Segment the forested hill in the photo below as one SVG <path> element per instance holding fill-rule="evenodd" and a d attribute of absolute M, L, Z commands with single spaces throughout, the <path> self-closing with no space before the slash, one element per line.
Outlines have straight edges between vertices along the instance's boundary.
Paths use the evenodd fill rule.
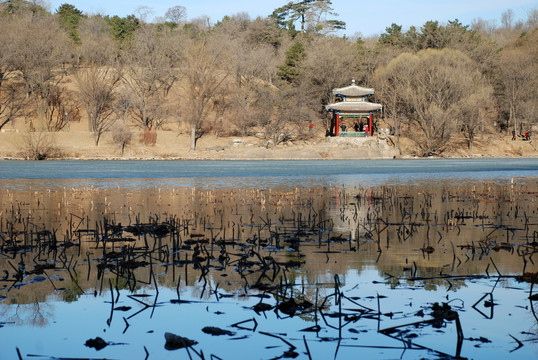
<path fill-rule="evenodd" d="M 197 139 L 207 134 L 243 136 L 258 134 L 277 145 L 293 139 L 308 139 L 308 123 L 316 124 L 316 129 L 329 129 L 331 116 L 323 106 L 334 101 L 333 88 L 349 85 L 353 78 L 359 85 L 375 89 L 375 95 L 368 100 L 383 104 L 384 111 L 374 116 L 374 131 L 388 127 L 396 147 L 401 137 L 412 139 L 417 154 L 425 156 L 441 154 L 450 146 L 472 147 L 475 140 L 488 133 L 503 132 L 521 136 L 537 125 L 538 73 L 538 9 L 531 10 L 526 19 L 515 19 L 512 11 L 506 10 L 499 22 L 477 19 L 471 24 L 463 24 L 455 18 L 443 22 L 431 21 L 408 28 L 393 24 L 377 37 L 349 38 L 339 35 L 346 25 L 332 11 L 330 0 L 285 2 L 268 17 L 251 19 L 246 13 L 230 14 L 213 25 L 206 16 L 188 20 L 186 7 L 174 6 L 154 22 L 147 21 L 147 8 L 139 8 L 135 14 L 124 17 L 109 15 L 87 15 L 69 3 L 51 11 L 35 2 L 0 1 L 0 129 L 17 128 L 38 132 L 56 132 L 69 129 L 69 123 L 82 122 L 93 135 L 96 147 L 104 134 L 112 131 L 127 138 L 133 129 L 148 132 L 162 129 L 191 133 L 191 148 L 195 149 Z"/>

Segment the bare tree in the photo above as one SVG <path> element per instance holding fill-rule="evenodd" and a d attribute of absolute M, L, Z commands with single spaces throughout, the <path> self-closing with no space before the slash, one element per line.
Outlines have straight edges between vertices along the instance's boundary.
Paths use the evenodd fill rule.
<path fill-rule="evenodd" d="M 81 68 L 77 74 L 77 81 L 79 86 L 80 96 L 80 100 L 86 110 L 88 117 L 88 130 L 94 133 L 95 144 L 98 145 L 101 135 L 112 127 L 114 120 L 112 116 L 114 111 L 114 92 L 117 84 L 122 77 L 115 69 L 104 67 Z"/>
<path fill-rule="evenodd" d="M 211 30 L 212 26 L 211 21 L 209 17 L 205 15 L 203 15 L 190 20 L 190 25 L 192 26 L 192 30 L 200 32 L 207 32 Z"/>
<path fill-rule="evenodd" d="M 18 114 L 21 113 L 26 104 L 26 97 L 24 91 L 24 84 L 19 77 L 17 72 L 14 71 L 16 65 L 12 59 L 14 55 L 15 47 L 9 46 L 12 44 L 7 44 L 0 52 L 0 129 L 15 119 Z M 4 21 L 0 21 L 0 43 L 5 44 L 13 40 L 10 26 L 12 21 Z"/>
<path fill-rule="evenodd" d="M 124 91 L 128 92 L 129 96 L 124 98 L 130 101 L 131 114 L 135 124 L 143 128 L 153 128 L 157 129 L 162 126 L 167 119 L 167 109 L 165 101 L 169 91 L 176 79 L 177 75 L 173 67 L 177 44 L 172 43 L 171 33 L 164 31 L 159 33 L 154 27 L 144 26 L 136 32 L 133 48 L 125 54 L 126 64 L 122 80 Z"/>
<path fill-rule="evenodd" d="M 176 24 L 178 24 L 185 20 L 186 16 L 186 8 L 183 6 L 173 6 L 166 11 L 165 15 L 165 19 L 172 22 Z"/>
<path fill-rule="evenodd" d="M 46 130 L 50 132 L 57 132 L 69 128 L 69 122 L 80 122 L 80 108 L 79 103 L 72 91 L 67 90 L 63 88 L 57 88 L 50 98 L 49 110 Z"/>
<path fill-rule="evenodd" d="M 476 89 L 473 93 L 461 102 L 462 108 L 462 115 L 458 121 L 458 126 L 467 142 L 468 149 L 472 149 L 475 140 L 479 133 L 484 131 L 490 125 L 494 122 L 497 117 L 497 109 L 493 97 L 493 88 L 485 83 L 486 82 L 477 75 L 475 80 L 479 82 L 475 85 Z"/>
<path fill-rule="evenodd" d="M 497 26 L 496 25 L 496 21 L 494 20 L 485 20 L 479 17 L 472 20 L 471 25 L 472 30 L 479 34 L 486 35 L 492 35 L 495 31 Z"/>
<path fill-rule="evenodd" d="M 203 135 L 203 125 L 215 104 L 215 101 L 219 96 L 224 87 L 225 80 L 229 77 L 230 71 L 225 65 L 227 63 L 228 55 L 224 46 L 208 36 L 203 38 L 191 38 L 187 39 L 184 45 L 184 51 L 180 66 L 181 75 L 181 79 L 178 83 L 183 90 L 179 96 L 182 111 L 180 116 L 181 120 L 189 126 L 191 134 L 191 150 L 195 150 L 198 138 Z"/>
<path fill-rule="evenodd" d="M 511 49 L 505 49 L 502 54 L 501 65 L 501 74 L 504 87 L 504 100 L 509 112 L 507 127 L 512 126 L 515 131 L 522 132 L 523 104 L 529 101 L 536 102 L 536 72 L 537 70 L 536 61 L 530 53 L 521 48 L 513 48 Z"/>
<path fill-rule="evenodd" d="M 46 129 L 48 122 L 52 119 L 51 112 L 54 97 L 61 93 L 60 83 L 65 73 L 63 66 L 68 56 L 68 40 L 66 34 L 59 29 L 58 25 L 53 17 L 28 14 L 24 14 L 19 16 L 2 19 L 9 28 L 9 32 L 4 36 L 3 50 L 8 56 L 8 61 L 11 69 L 18 71 L 24 84 L 27 95 L 33 102 L 41 129 Z"/>
<path fill-rule="evenodd" d="M 123 156 L 125 148 L 131 143 L 132 137 L 132 132 L 127 124 L 124 121 L 122 124 L 118 124 L 113 128 L 112 132 L 113 142 L 121 146 L 121 156 Z"/>
<path fill-rule="evenodd" d="M 321 113 L 322 106 L 330 103 L 333 99 L 332 89 L 346 85 L 350 83 L 352 79 L 357 77 L 357 65 L 358 54 L 353 44 L 344 39 L 325 37 L 318 37 L 309 44 L 307 51 L 308 55 L 301 65 L 302 69 L 302 78 L 300 82 L 301 87 L 299 91 L 304 92 L 313 103 L 311 105 L 312 109 Z M 334 51 L 337 47 L 338 51 Z"/>
<path fill-rule="evenodd" d="M 274 50 L 270 44 L 251 43 L 246 30 L 250 20 L 246 14 L 239 14 L 223 21 L 218 27 L 218 42 L 227 47 L 229 53 L 234 55 L 229 58 L 228 67 L 235 78 L 227 83 L 227 94 L 219 102 L 219 110 L 224 106 L 230 122 L 238 132 L 244 135 L 251 133 L 256 121 L 252 115 L 255 110 L 254 106 L 257 100 L 258 89 L 269 85 L 272 78 L 276 72 L 276 66 Z"/>
<path fill-rule="evenodd" d="M 402 90 L 408 85 L 409 77 L 401 75 L 404 73 L 395 73 L 391 71 L 388 71 L 386 66 L 382 65 L 374 72 L 374 83 L 376 92 L 376 96 L 383 100 L 383 109 L 387 122 L 392 122 L 392 132 L 396 137 L 396 146 L 400 154 L 402 154 L 401 144 L 400 140 L 403 132 L 403 126 L 406 122 L 406 115 L 410 114 L 407 104 L 404 100 Z"/>
<path fill-rule="evenodd" d="M 137 16 L 140 21 L 140 22 L 144 23 L 147 22 L 147 18 L 153 13 L 153 9 L 147 6 L 138 6 L 135 10 L 134 12 Z"/>
<path fill-rule="evenodd" d="M 535 8 L 529 11 L 526 23 L 526 26 L 530 29 L 534 29 L 538 27 L 538 8 Z"/>
<path fill-rule="evenodd" d="M 409 111 L 407 115 L 413 122 L 417 129 L 412 138 L 418 147 L 422 156 L 438 154 L 444 151 L 460 119 L 468 121 L 477 121 L 473 113 L 469 111 L 469 101 L 475 107 L 484 108 L 485 104 L 478 99 L 483 99 L 481 93 L 484 82 L 481 74 L 472 60 L 459 51 L 447 49 L 439 50 L 428 49 L 414 55 L 406 53 L 399 56 L 389 63 L 386 74 L 402 78 L 399 82 L 394 84 L 399 95 Z"/>
<path fill-rule="evenodd" d="M 314 120 L 316 113 L 306 106 L 305 97 L 306 95 L 296 91 L 297 89 L 287 84 L 283 84 L 280 89 L 273 87 L 263 87 L 258 90 L 257 99 L 255 110 L 252 115 L 256 121 L 257 126 L 264 131 L 266 140 L 268 140 L 268 144 L 276 145 L 293 139 L 306 132 L 308 127 L 309 122 Z"/>
<path fill-rule="evenodd" d="M 71 118 L 77 118 L 78 105 L 73 99 L 73 95 L 60 84 L 65 72 L 61 71 L 61 63 L 65 58 L 66 53 L 62 43 L 54 44 L 54 40 L 63 40 L 55 28 L 47 28 L 54 24 L 40 16 L 27 13 L 16 16 L 7 17 L 0 23 L 0 42 L 5 45 L 0 53 L 0 129 L 20 115 L 32 116 L 37 113 L 41 131 L 61 131 L 67 124 L 68 118 L 66 114 L 71 114 Z M 31 30 L 44 32 L 43 34 L 35 35 L 28 33 L 27 25 Z M 30 51 L 43 51 L 42 58 Z"/>
<path fill-rule="evenodd" d="M 257 45 L 262 45 L 262 44 L 271 46 L 275 50 L 279 48 L 282 43 L 283 39 L 288 34 L 282 32 L 275 23 L 268 18 L 263 18 L 259 17 L 247 24 L 246 35 L 250 44 Z M 272 79 L 266 79 L 269 81 Z"/>
<path fill-rule="evenodd" d="M 0 79 L 0 129 L 11 122 L 23 112 L 24 108 L 27 104 L 27 99 L 24 90 L 23 84 L 7 77 L 7 79 L 3 73 L 0 76 L 5 77 Z"/>
<path fill-rule="evenodd" d="M 84 64 L 95 66 L 99 66 L 110 65 L 117 54 L 116 46 L 110 32 L 109 26 L 104 18 L 100 16 L 93 16 L 81 19 L 79 27 L 79 35 L 81 39 L 81 44 L 77 49 L 79 55 Z"/>
<path fill-rule="evenodd" d="M 501 22 L 503 27 L 508 30 L 511 30 L 513 26 L 514 18 L 514 12 L 512 9 L 508 9 L 501 14 Z"/>
<path fill-rule="evenodd" d="M 42 131 L 34 131 L 36 132 L 29 131 L 24 134 L 22 140 L 20 147 L 21 151 L 21 155 L 30 160 L 43 160 L 53 158 L 59 158 L 61 154 L 60 150 L 56 144 L 54 134 Z"/>

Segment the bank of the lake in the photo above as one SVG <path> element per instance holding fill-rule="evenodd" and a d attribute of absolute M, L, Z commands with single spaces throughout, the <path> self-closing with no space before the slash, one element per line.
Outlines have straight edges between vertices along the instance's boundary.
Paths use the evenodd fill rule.
<path fill-rule="evenodd" d="M 71 131 L 46 134 L 34 134 L 33 144 L 39 143 L 41 147 L 50 147 L 46 158 L 67 159 L 98 159 L 105 160 L 116 159 L 139 160 L 162 159 L 208 160 L 289 160 L 294 159 L 311 160 L 334 159 L 378 159 L 411 158 L 417 157 L 416 148 L 412 140 L 407 138 L 397 139 L 393 137 L 383 139 L 376 136 L 365 138 L 327 138 L 321 135 L 316 135 L 308 139 L 292 141 L 276 145 L 254 136 L 248 137 L 218 137 L 210 134 L 198 139 L 196 151 L 190 150 L 190 137 L 186 134 L 179 134 L 173 131 L 158 131 L 156 145 L 150 146 L 140 143 L 138 135 L 133 136 L 131 143 L 126 146 L 122 156 L 120 145 L 114 142 L 111 133 L 105 133 L 96 147 L 92 133 L 85 131 Z M 438 157 L 453 158 L 503 158 L 538 157 L 535 143 L 521 140 L 511 141 L 510 136 L 496 134 L 482 135 L 476 140 L 472 149 L 468 149 L 464 139 L 454 138 L 450 146 Z M 0 133 L 0 159 L 27 159 L 31 157 L 29 146 L 29 137 L 27 133 L 13 131 Z"/>

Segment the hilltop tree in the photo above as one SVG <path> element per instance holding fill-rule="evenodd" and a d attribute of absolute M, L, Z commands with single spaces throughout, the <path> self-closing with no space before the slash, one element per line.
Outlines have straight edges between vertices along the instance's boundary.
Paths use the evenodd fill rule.
<path fill-rule="evenodd" d="M 405 44 L 405 36 L 402 32 L 402 26 L 392 23 L 391 26 L 385 29 L 386 32 L 381 34 L 378 40 L 379 43 L 386 46 L 398 46 L 403 47 Z"/>
<path fill-rule="evenodd" d="M 59 16 L 59 21 L 60 27 L 67 31 L 69 35 L 76 43 L 80 43 L 80 38 L 78 29 L 80 21 L 83 16 L 83 13 L 73 5 L 64 3 L 56 10 L 56 14 Z"/>
<path fill-rule="evenodd" d="M 304 0 L 300 1 L 292 2 L 274 10 L 271 16 L 282 28 L 294 29 L 294 22 L 300 22 L 301 32 L 312 31 L 318 33 L 328 33 L 338 30 L 342 30 L 346 28 L 345 22 L 333 19 L 326 19 L 327 15 L 336 16 L 339 14 L 334 13 L 331 6 L 332 2 L 329 0 Z"/>
<path fill-rule="evenodd" d="M 185 20 L 186 16 L 186 8 L 183 6 L 175 6 L 168 9 L 165 14 L 165 19 L 175 24 L 178 24 Z"/>
<path fill-rule="evenodd" d="M 386 28 L 386 32 L 380 35 L 378 43 L 385 50 L 393 48 L 393 52 L 400 52 L 403 50 L 408 50 L 417 51 L 430 48 L 437 49 L 452 48 L 463 52 L 477 62 L 482 72 L 492 80 L 494 70 L 497 66 L 498 54 L 498 45 L 490 39 L 482 37 L 467 25 L 463 25 L 458 19 L 453 20 L 449 20 L 447 25 L 441 25 L 436 21 L 427 21 L 418 31 L 416 27 L 411 26 L 407 32 L 402 32 L 402 26 L 394 24 Z"/>
<path fill-rule="evenodd" d="M 427 49 L 431 48 L 436 49 L 440 49 L 444 48 L 446 44 L 446 40 L 444 32 L 445 28 L 439 25 L 438 21 L 427 21 L 421 29 L 421 33 L 419 36 L 419 43 L 420 49 Z"/>
<path fill-rule="evenodd" d="M 111 32 L 114 38 L 121 44 L 129 43 L 132 40 L 135 30 L 141 26 L 140 20 L 134 15 L 132 14 L 125 17 L 120 17 L 116 15 L 112 17 L 105 17 L 110 27 Z"/>
<path fill-rule="evenodd" d="M 503 28 L 505 28 L 507 30 L 511 30 L 513 26 L 514 16 L 514 12 L 512 9 L 508 9 L 501 14 L 501 21 Z"/>
<path fill-rule="evenodd" d="M 18 15 L 26 13 L 30 13 L 34 15 L 49 15 L 45 1 L 39 0 L 32 1 L 18 0 L 12 0 L 8 1 L 4 1 L 5 5 L 4 10 L 5 13 L 13 15 L 17 14 Z"/>
<path fill-rule="evenodd" d="M 428 21 L 423 25 L 419 32 L 413 25 L 405 34 L 402 30 L 402 26 L 394 23 L 389 27 L 386 28 L 385 33 L 381 34 L 378 40 L 379 44 L 386 46 L 390 46 L 404 48 L 410 48 L 414 50 L 418 50 L 432 48 L 439 49 L 444 48 L 447 42 L 445 34 L 445 27 L 439 25 L 438 21 Z"/>
<path fill-rule="evenodd" d="M 143 5 L 141 6 L 139 6 L 135 9 L 134 14 L 137 15 L 138 21 L 139 19 L 140 24 L 146 23 L 147 22 L 147 18 L 153 13 L 153 9 L 147 6 Z"/>
<path fill-rule="evenodd" d="M 471 29 L 468 25 L 464 25 L 456 19 L 447 23 L 444 29 L 446 37 L 446 47 L 461 51 L 474 60 L 483 74 L 493 83 L 498 80 L 494 79 L 495 75 L 494 72 L 498 69 L 499 53 L 499 45 L 489 37 L 483 36 Z"/>
<path fill-rule="evenodd" d="M 527 28 L 532 30 L 538 27 L 538 8 L 536 8 L 529 11 L 526 23 Z"/>

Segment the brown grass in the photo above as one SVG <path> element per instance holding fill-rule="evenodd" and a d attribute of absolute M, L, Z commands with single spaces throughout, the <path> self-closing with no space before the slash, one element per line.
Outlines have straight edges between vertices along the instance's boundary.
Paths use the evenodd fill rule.
<path fill-rule="evenodd" d="M 144 141 L 133 141 L 125 150 L 124 159 L 168 159 L 172 158 L 191 159 L 332 159 L 387 158 L 400 157 L 396 149 L 381 141 L 377 144 L 376 138 L 357 139 L 344 142 L 326 138 L 320 131 L 312 138 L 280 145 L 269 149 L 261 148 L 262 140 L 256 137 L 225 137 L 213 135 L 205 135 L 197 141 L 197 151 L 190 151 L 190 139 L 188 133 L 179 128 L 177 124 L 168 124 L 164 130 L 145 132 L 137 128 L 131 128 L 134 139 L 140 139 Z M 86 123 L 82 121 L 78 123 L 71 123 L 69 131 L 54 133 L 54 145 L 63 158 L 90 159 L 112 159 L 121 157 L 121 149 L 114 140 L 111 132 L 105 133 L 99 145 L 95 147 L 93 135 L 86 130 Z M 452 147 L 441 156 L 445 157 L 537 157 L 538 153 L 530 142 L 519 141 L 511 141 L 509 135 L 501 134 L 484 134 L 476 139 L 473 149 L 468 150 L 462 137 L 454 139 Z M 0 158 L 26 158 L 19 153 L 27 131 L 23 121 L 19 120 L 8 128 L 16 128 L 19 132 L 9 131 L 0 134 Z M 401 138 L 400 143 L 403 153 L 401 157 L 412 157 L 416 151 L 412 140 L 408 138 Z"/>

